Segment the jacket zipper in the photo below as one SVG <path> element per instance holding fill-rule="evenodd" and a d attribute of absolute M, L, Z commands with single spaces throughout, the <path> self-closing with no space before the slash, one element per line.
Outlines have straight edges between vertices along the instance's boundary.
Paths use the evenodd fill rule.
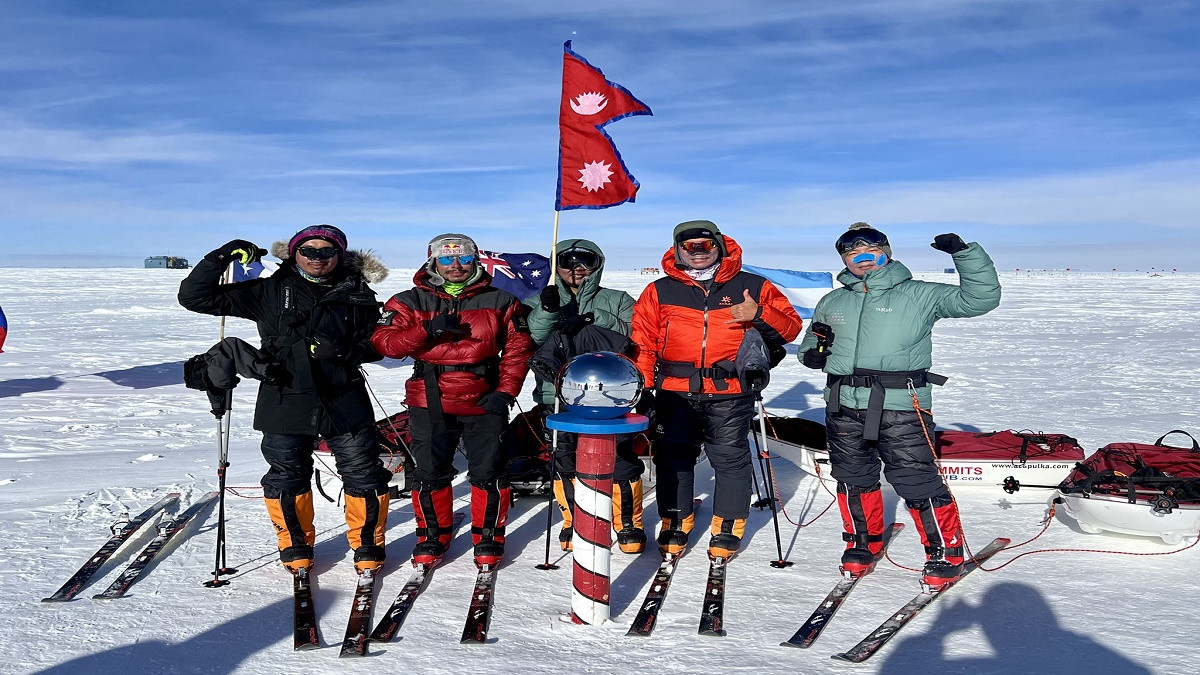
<path fill-rule="evenodd" d="M 709 326 L 709 309 L 707 303 L 709 296 L 708 291 L 700 287 L 704 297 L 702 318 L 703 322 L 701 351 L 700 368 L 706 367 L 706 356 L 707 338 Z M 701 378 L 701 394 L 704 387 L 703 378 Z"/>

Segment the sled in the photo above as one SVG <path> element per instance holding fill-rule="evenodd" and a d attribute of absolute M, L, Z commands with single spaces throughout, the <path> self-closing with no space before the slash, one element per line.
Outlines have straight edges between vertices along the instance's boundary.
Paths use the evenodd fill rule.
<path fill-rule="evenodd" d="M 552 490 L 552 470 L 550 464 L 550 435 L 545 428 L 543 415 L 540 407 L 536 406 L 532 409 L 515 415 L 501 434 L 501 451 L 508 459 L 508 476 L 513 495 L 517 497 L 539 494 L 548 495 Z"/>
<path fill-rule="evenodd" d="M 552 436 L 544 423 L 546 411 L 542 406 L 536 406 L 530 410 L 514 416 L 501 435 L 501 449 L 508 459 L 508 473 L 514 496 L 520 497 L 537 494 L 548 495 L 552 491 L 551 442 Z M 655 431 L 648 430 L 636 435 L 633 440 L 633 451 L 649 464 L 653 441 L 657 438 Z M 647 485 L 653 483 L 652 474 Z"/>
<path fill-rule="evenodd" d="M 384 466 L 392 475 L 389 484 L 395 498 L 408 491 L 406 465 L 412 463 L 408 460 L 411 437 L 409 416 L 407 411 L 402 411 L 375 422 L 378 439 L 379 454 Z M 318 443 L 315 449 L 315 457 L 320 469 L 332 476 L 338 477 L 334 457 L 323 438 Z M 318 487 L 321 479 L 318 475 Z"/>
<path fill-rule="evenodd" d="M 994 487 L 1003 484 L 1006 478 L 1014 475 L 1023 482 L 1052 485 L 1063 479 L 1084 456 L 1084 451 L 1075 438 L 1062 434 L 1007 430 L 992 432 L 974 432 L 946 430 L 936 432 L 936 451 L 941 474 L 951 487 L 974 486 Z"/>
<path fill-rule="evenodd" d="M 1093 534 L 1106 532 L 1159 538 L 1168 545 L 1179 545 L 1186 539 L 1196 539 L 1200 530 L 1200 446 L 1191 435 L 1178 429 L 1162 436 L 1152 445 L 1136 443 L 1112 443 L 1098 450 L 1083 461 L 1059 484 L 1056 496 L 1050 501 L 1062 504 L 1063 512 L 1074 520 L 1082 531 Z M 1163 445 L 1164 438 L 1178 432 L 1192 440 L 1190 448 Z"/>
<path fill-rule="evenodd" d="M 944 430 L 935 432 L 935 448 L 940 472 L 953 489 L 962 486 L 996 487 L 1003 484 L 1006 477 L 1016 474 L 1023 482 L 1053 485 L 1062 480 L 1084 456 L 1084 452 L 1073 437 L 1062 434 L 1049 434 L 1007 430 L 992 432 L 975 432 Z M 825 429 L 822 423 L 798 418 L 786 418 L 767 416 L 767 445 L 771 452 L 790 461 L 802 470 L 831 483 L 837 482 L 831 476 Z"/>
<path fill-rule="evenodd" d="M 830 465 L 826 442 L 826 431 L 824 425 L 815 421 L 798 418 L 786 418 L 767 415 L 765 420 L 767 432 L 766 439 L 767 450 L 774 456 L 782 457 L 805 472 L 831 483 L 836 483 L 830 473 Z M 757 417 L 752 423 L 752 429 L 760 428 Z"/>

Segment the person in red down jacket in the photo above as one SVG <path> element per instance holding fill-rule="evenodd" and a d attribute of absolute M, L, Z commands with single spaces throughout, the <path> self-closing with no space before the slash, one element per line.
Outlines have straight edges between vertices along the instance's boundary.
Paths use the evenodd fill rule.
<path fill-rule="evenodd" d="M 476 564 L 482 569 L 494 569 L 503 557 L 506 521 L 511 494 L 499 440 L 510 410 L 523 384 L 534 345 L 525 322 L 523 306 L 516 297 L 491 285 L 492 276 L 481 267 L 475 242 L 464 234 L 443 234 L 429 242 L 427 263 L 414 275 L 415 287 L 389 298 L 371 341 L 378 352 L 392 358 L 412 357 L 415 361 L 413 375 L 406 383 L 406 402 L 410 413 L 414 467 L 411 486 L 418 538 L 413 554 L 414 564 L 433 564 L 445 553 L 452 536 L 452 488 L 454 452 L 461 438 L 466 451 L 471 492 L 472 532 Z"/>

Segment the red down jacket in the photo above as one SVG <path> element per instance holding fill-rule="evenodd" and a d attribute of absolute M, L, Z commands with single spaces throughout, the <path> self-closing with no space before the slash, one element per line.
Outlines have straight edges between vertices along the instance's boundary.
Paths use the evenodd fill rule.
<path fill-rule="evenodd" d="M 443 412 L 455 415 L 477 415 L 485 413 L 477 404 L 480 397 L 494 389 L 517 397 L 525 379 L 534 346 L 523 318 L 523 307 L 514 295 L 491 286 L 491 276 L 485 272 L 479 280 L 454 297 L 429 283 L 430 273 L 423 266 L 414 277 L 415 288 L 396 294 L 385 303 L 383 316 L 371 339 L 375 349 L 385 356 L 395 358 L 411 357 L 415 360 L 438 366 L 488 366 L 486 374 L 462 370 L 447 370 L 438 376 Z M 441 313 L 457 314 L 467 334 L 447 334 L 435 341 L 430 338 L 424 327 L 424 322 Z M 427 408 L 425 379 L 414 374 L 406 383 L 406 405 Z"/>

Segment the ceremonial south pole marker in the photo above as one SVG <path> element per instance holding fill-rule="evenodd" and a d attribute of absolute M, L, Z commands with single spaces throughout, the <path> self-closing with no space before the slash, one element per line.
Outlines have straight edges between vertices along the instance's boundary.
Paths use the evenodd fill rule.
<path fill-rule="evenodd" d="M 576 487 L 573 520 L 574 527 L 572 621 L 578 624 L 599 625 L 610 618 L 610 571 L 612 536 L 612 490 L 616 451 L 616 434 L 643 432 L 649 425 L 647 416 L 630 413 L 614 419 L 593 419 L 566 412 L 548 416 L 546 423 L 550 429 L 578 434 L 576 454 Z"/>

